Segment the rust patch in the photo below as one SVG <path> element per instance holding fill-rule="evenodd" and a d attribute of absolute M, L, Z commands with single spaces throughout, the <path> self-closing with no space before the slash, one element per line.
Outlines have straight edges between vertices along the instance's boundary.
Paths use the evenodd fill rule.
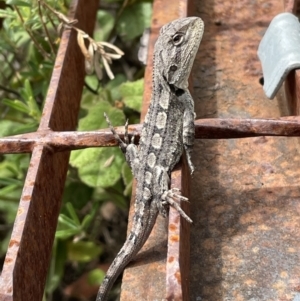
<path fill-rule="evenodd" d="M 177 280 L 178 284 L 181 284 L 181 275 L 179 271 L 175 273 L 175 277 Z"/>
<path fill-rule="evenodd" d="M 175 258 L 172 256 L 171 255 L 168 259 L 168 262 L 171 263 L 173 262 Z"/>
<path fill-rule="evenodd" d="M 10 263 L 14 260 L 11 258 L 5 258 L 5 263 L 9 264 Z"/>
<path fill-rule="evenodd" d="M 169 230 L 172 231 L 176 230 L 177 229 L 176 225 L 172 224 L 169 224 Z"/>
<path fill-rule="evenodd" d="M 31 195 L 27 195 L 22 197 L 22 201 L 30 201 L 31 199 Z"/>
<path fill-rule="evenodd" d="M 19 246 L 20 242 L 19 244 L 19 241 L 15 240 L 10 240 L 9 244 L 9 248 L 10 248 L 14 246 Z"/>
<path fill-rule="evenodd" d="M 174 242 L 178 242 L 179 240 L 179 235 L 171 235 L 170 238 L 171 241 Z"/>

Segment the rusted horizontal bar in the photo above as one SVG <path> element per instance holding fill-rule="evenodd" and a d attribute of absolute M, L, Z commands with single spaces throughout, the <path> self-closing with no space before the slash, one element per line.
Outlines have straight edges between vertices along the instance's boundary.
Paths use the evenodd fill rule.
<path fill-rule="evenodd" d="M 198 139 L 220 139 L 241 138 L 263 136 L 300 136 L 300 119 L 295 117 L 285 117 L 287 118 L 271 119 L 203 119 L 195 121 L 195 137 Z"/>
<path fill-rule="evenodd" d="M 278 119 L 200 119 L 195 121 L 195 137 L 198 139 L 220 139 L 241 138 L 263 136 L 300 136 L 300 121 L 295 117 L 287 117 Z M 108 128 L 103 130 L 83 132 L 70 131 L 68 132 L 55 132 L 50 130 L 7 137 L 0 139 L 0 153 L 29 153 L 37 145 L 45 145 L 56 152 L 80 149 L 90 147 L 106 147 L 119 145 Z M 142 127 L 142 124 L 129 125 L 129 133 L 138 137 Z M 116 127 L 117 132 L 122 139 L 124 136 L 124 126 Z"/>

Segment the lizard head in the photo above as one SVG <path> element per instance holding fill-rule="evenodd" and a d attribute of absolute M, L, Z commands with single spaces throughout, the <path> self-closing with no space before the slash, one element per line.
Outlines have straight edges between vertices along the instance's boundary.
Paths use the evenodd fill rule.
<path fill-rule="evenodd" d="M 188 89 L 188 78 L 197 52 L 200 44 L 204 29 L 204 23 L 199 17 L 189 17 L 175 20 L 163 26 L 160 31 L 160 34 L 155 46 L 155 59 L 154 66 L 157 72 L 161 72 L 168 85 L 169 84 L 177 89 Z"/>

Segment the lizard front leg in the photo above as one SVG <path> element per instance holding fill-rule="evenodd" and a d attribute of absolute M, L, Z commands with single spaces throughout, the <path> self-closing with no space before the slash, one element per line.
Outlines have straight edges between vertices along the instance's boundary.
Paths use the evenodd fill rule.
<path fill-rule="evenodd" d="M 119 142 L 119 146 L 123 153 L 124 153 L 126 160 L 130 167 L 135 178 L 137 178 L 138 171 L 139 165 L 140 167 L 138 156 L 138 149 L 136 145 L 134 143 L 134 134 L 132 137 L 130 142 L 129 144 L 128 125 L 128 119 L 125 124 L 125 127 L 124 142 L 116 132 L 109 119 L 105 112 L 104 115 L 112 133 L 117 141 Z"/>
<path fill-rule="evenodd" d="M 193 100 L 189 92 L 187 91 L 185 95 L 186 108 L 184 112 L 183 119 L 183 131 L 182 135 L 183 139 L 183 144 L 188 165 L 192 175 L 195 169 L 191 159 L 192 148 L 194 143 L 195 129 L 194 121 L 195 117 L 194 109 Z"/>

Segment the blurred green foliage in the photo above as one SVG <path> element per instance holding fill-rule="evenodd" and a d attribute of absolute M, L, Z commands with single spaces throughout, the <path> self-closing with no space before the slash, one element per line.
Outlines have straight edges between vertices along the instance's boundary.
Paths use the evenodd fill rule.
<path fill-rule="evenodd" d="M 45 293 L 44 300 L 53 300 L 53 292 L 59 290 L 64 276 L 66 264 L 71 262 L 81 272 L 87 271 L 86 264 L 93 262 L 89 266 L 88 283 L 99 285 L 105 273 L 96 268 L 104 247 L 99 241 L 101 234 L 99 219 L 101 209 L 106 201 L 112 201 L 120 208 L 127 208 L 132 185 L 132 174 L 119 148 L 91 148 L 71 152 L 70 165 L 63 198 L 63 202 L 56 232 L 52 258 Z M 40 120 L 56 54 L 51 49 L 58 50 L 59 38 L 55 29 L 59 22 L 51 13 L 42 7 L 42 16 L 50 36 L 45 35 L 42 24 L 37 0 L 8 0 L 0 2 L 0 18 L 3 18 L 0 30 L 0 59 L 1 63 L 0 84 L 0 137 L 9 136 L 36 130 Z M 107 124 L 102 116 L 105 111 L 114 125 L 124 125 L 126 118 L 131 123 L 138 123 L 143 91 L 142 66 L 127 55 L 127 49 L 137 49 L 139 39 L 145 28 L 149 27 L 152 10 L 152 1 L 134 0 L 107 0 L 101 2 L 100 7 L 104 6 L 105 10 L 99 8 L 94 36 L 95 41 L 114 41 L 126 54 L 120 61 L 115 61 L 111 67 L 115 77 L 111 82 L 106 76 L 100 84 L 95 76 L 86 76 L 86 85 L 82 98 L 78 127 L 79 132 L 107 128 Z M 3 261 L 16 213 L 29 162 L 29 155 L 21 154 L 0 155 L 0 257 Z M 58 0 L 48 0 L 47 4 L 57 11 L 67 14 L 70 1 Z"/>

